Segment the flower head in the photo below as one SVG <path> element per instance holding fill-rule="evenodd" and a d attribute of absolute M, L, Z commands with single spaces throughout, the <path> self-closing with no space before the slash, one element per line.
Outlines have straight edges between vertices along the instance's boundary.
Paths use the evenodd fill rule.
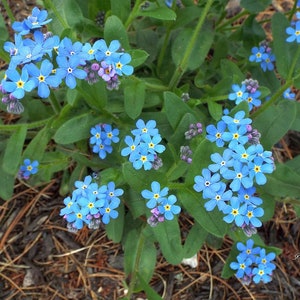
<path fill-rule="evenodd" d="M 23 179 L 29 179 L 30 175 L 36 174 L 38 172 L 38 168 L 39 164 L 37 160 L 31 162 L 31 160 L 27 158 L 26 158 L 23 163 L 23 165 L 21 165 L 19 171 L 18 176 Z"/>

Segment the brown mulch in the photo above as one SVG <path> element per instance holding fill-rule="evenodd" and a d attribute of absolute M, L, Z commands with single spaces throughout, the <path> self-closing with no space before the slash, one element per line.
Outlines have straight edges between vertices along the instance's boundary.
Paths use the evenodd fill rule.
<path fill-rule="evenodd" d="M 14 196 L 8 201 L 0 200 L 0 300 L 45 300 L 76 299 L 80 300 L 119 299 L 126 294 L 124 283 L 127 279 L 122 267 L 123 255 L 121 246 L 108 240 L 103 229 L 91 231 L 86 228 L 75 234 L 68 232 L 64 221 L 58 214 L 63 205 L 63 197 L 59 196 L 60 174 L 49 183 L 41 186 L 32 187 L 23 182 L 16 180 Z M 226 237 L 220 249 L 216 250 L 205 244 L 198 253 L 199 264 L 195 269 L 181 264 L 174 266 L 167 263 L 163 257 L 159 255 L 151 285 L 165 300 L 242 299 L 240 300 L 261 299 L 285 300 L 300 299 L 300 259 L 295 258 L 300 251 L 300 221 L 290 204 L 277 204 L 273 218 L 258 231 L 266 244 L 281 248 L 283 252 L 276 260 L 276 268 L 272 283 L 246 286 L 242 284 L 235 278 L 225 280 L 221 278 L 221 271 L 232 245 L 232 241 Z M 273 149 L 274 156 L 278 162 L 283 162 L 300 154 L 300 143 L 298 133 L 290 132 Z M 11 2 L 16 18 L 23 18 L 34 5 L 35 1 L 16 0 Z M 180 219 L 180 225 L 184 231 L 193 221 L 184 215 Z M 0 117 L 7 122 L 12 122 L 12 115 L 3 112 Z M 146 299 L 145 294 L 141 293 L 135 298 Z M 0 2 L 1 13 L 5 14 Z"/>

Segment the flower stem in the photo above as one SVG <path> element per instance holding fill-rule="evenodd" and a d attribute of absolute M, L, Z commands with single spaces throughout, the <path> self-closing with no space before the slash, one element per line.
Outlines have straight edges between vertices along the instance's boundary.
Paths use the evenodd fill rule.
<path fill-rule="evenodd" d="M 198 23 L 192 36 L 188 44 L 182 59 L 178 66 L 177 67 L 173 76 L 170 81 L 169 88 L 171 90 L 173 90 L 177 85 L 185 71 L 186 71 L 191 54 L 193 50 L 201 29 L 209 10 L 213 2 L 213 0 L 208 0 L 200 16 Z"/>
<path fill-rule="evenodd" d="M 8 1 L 6 0 L 2 0 L 2 3 L 7 14 L 11 22 L 13 23 L 15 20 L 14 16 L 11 9 L 10 8 L 8 4 Z"/>
<path fill-rule="evenodd" d="M 281 97 L 285 90 L 291 86 L 292 85 L 293 85 L 294 78 L 293 77 L 294 71 L 298 60 L 300 56 L 300 47 L 298 47 L 297 51 L 293 59 L 285 84 L 281 86 L 279 90 L 272 96 L 270 100 L 260 107 L 260 109 L 259 109 L 251 115 L 254 118 L 258 116 L 258 115 L 262 113 L 270 106 L 280 97 Z"/>
<path fill-rule="evenodd" d="M 133 8 L 125 23 L 124 27 L 128 30 L 133 20 L 137 17 L 137 13 L 140 7 L 141 1 L 142 0 L 136 0 Z"/>
<path fill-rule="evenodd" d="M 281 97 L 285 90 L 291 85 L 292 81 L 291 80 L 289 81 L 285 81 L 287 82 L 283 85 L 281 87 L 271 98 L 271 99 L 266 102 L 256 111 L 252 114 L 251 113 L 251 118 L 255 118 L 256 117 L 262 113 L 270 106 L 280 97 Z"/>
<path fill-rule="evenodd" d="M 222 29 L 228 25 L 230 25 L 237 20 L 244 16 L 249 14 L 249 12 L 245 10 L 242 10 L 241 12 L 229 19 L 225 22 L 216 27 L 216 31 L 218 31 Z"/>
<path fill-rule="evenodd" d="M 161 51 L 160 51 L 157 63 L 157 72 L 159 75 L 161 67 L 166 50 L 168 45 L 169 39 L 171 33 L 172 23 L 169 22 L 164 40 L 164 42 L 162 46 Z"/>
<path fill-rule="evenodd" d="M 49 100 L 53 109 L 55 114 L 59 114 L 60 110 L 61 112 L 61 107 L 54 94 L 53 91 L 50 91 L 50 93 Z"/>
<path fill-rule="evenodd" d="M 137 275 L 139 271 L 140 261 L 141 263 L 141 257 L 145 242 L 145 236 L 143 233 L 143 228 L 141 231 L 140 237 L 138 240 L 137 250 L 132 275 L 130 283 L 126 297 L 127 299 L 131 299 L 132 293 L 133 295 L 134 288 L 136 284 L 137 279 Z"/>
<path fill-rule="evenodd" d="M 42 120 L 40 120 L 35 122 L 23 124 L 22 123 L 9 125 L 0 125 L 0 130 L 4 132 L 9 132 L 14 131 L 20 128 L 20 127 L 27 126 L 27 129 L 32 129 L 41 127 L 45 125 L 54 118 L 52 117 Z"/>
<path fill-rule="evenodd" d="M 45 7 L 49 9 L 50 8 L 53 12 L 63 27 L 65 29 L 69 28 L 69 26 L 65 20 L 61 15 L 57 9 L 56 7 L 51 0 L 43 0 L 44 4 Z"/>

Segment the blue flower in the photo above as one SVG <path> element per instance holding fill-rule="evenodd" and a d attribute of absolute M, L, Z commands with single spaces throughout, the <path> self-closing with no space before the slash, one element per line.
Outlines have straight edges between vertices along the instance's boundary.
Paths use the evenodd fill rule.
<path fill-rule="evenodd" d="M 20 99 L 24 97 L 25 93 L 26 92 L 24 91 L 29 92 L 33 90 L 35 86 L 35 82 L 31 79 L 29 79 L 29 77 L 28 72 L 26 68 L 23 68 L 22 71 L 21 75 L 15 70 L 8 69 L 6 72 L 7 79 L 3 82 L 2 87 L 6 92 L 11 93 L 11 96 L 16 97 L 14 98 Z"/>
<path fill-rule="evenodd" d="M 105 202 L 105 199 L 101 199 L 97 200 L 95 195 L 92 193 L 88 193 L 86 197 L 80 197 L 77 201 L 77 202 L 81 207 L 81 213 L 84 215 L 92 214 L 93 215 L 99 213 L 99 209 L 104 206 Z"/>
<path fill-rule="evenodd" d="M 257 267 L 253 268 L 252 275 L 253 273 L 253 280 L 257 285 L 261 280 L 263 283 L 267 283 L 271 281 L 272 279 L 271 274 L 272 276 L 272 270 L 269 268 L 265 267 L 265 265 L 261 264 Z"/>
<path fill-rule="evenodd" d="M 286 33 L 290 36 L 285 40 L 290 43 L 296 41 L 298 43 L 300 43 L 300 21 L 297 21 L 295 24 L 295 28 L 291 27 L 286 28 Z"/>
<path fill-rule="evenodd" d="M 224 141 L 229 142 L 229 148 L 233 148 L 236 147 L 237 143 L 244 145 L 244 144 L 248 142 L 248 138 L 247 125 L 242 125 L 238 126 L 234 124 L 229 124 L 228 127 L 229 132 L 224 132 L 222 137 Z"/>
<path fill-rule="evenodd" d="M 24 159 L 23 165 L 21 165 L 19 171 L 19 176 L 22 178 L 27 179 L 31 176 L 30 175 L 36 174 L 38 172 L 38 168 L 39 164 L 37 160 L 31 162 L 31 160 L 29 159 Z"/>
<path fill-rule="evenodd" d="M 251 62 L 257 62 L 259 63 L 263 61 L 267 56 L 267 54 L 265 52 L 265 47 L 261 46 L 259 48 L 257 47 L 253 47 L 251 50 L 252 54 L 250 55 L 249 60 Z"/>
<path fill-rule="evenodd" d="M 247 148 L 246 149 L 243 145 L 237 144 L 233 149 L 232 156 L 235 160 L 239 160 L 240 162 L 247 163 L 251 161 L 257 156 L 257 151 L 256 153 L 257 148 L 256 145 L 252 145 Z"/>
<path fill-rule="evenodd" d="M 92 136 L 89 141 L 91 145 L 95 144 L 97 145 L 98 143 L 98 145 L 102 143 L 101 134 L 102 130 L 100 125 L 99 124 L 94 127 L 93 126 L 90 130 L 90 134 L 91 132 Z"/>
<path fill-rule="evenodd" d="M 256 183 L 259 185 L 263 185 L 265 184 L 267 180 L 265 175 L 263 174 L 266 173 L 272 173 L 274 169 L 274 168 L 273 164 L 264 163 L 264 160 L 260 157 L 256 157 L 252 163 L 251 161 L 248 165 L 249 167 L 249 174 L 251 179 L 255 178 Z"/>
<path fill-rule="evenodd" d="M 136 136 L 139 135 L 148 134 L 152 136 L 154 136 L 158 134 L 158 130 L 156 127 L 156 121 L 154 120 L 149 120 L 145 125 L 145 122 L 141 119 L 139 119 L 136 123 L 136 125 L 137 129 L 132 130 L 131 133 Z"/>
<path fill-rule="evenodd" d="M 108 186 L 104 185 L 100 187 L 99 187 L 97 183 L 91 183 L 88 187 L 88 193 L 91 192 L 96 198 L 97 199 L 102 199 L 106 198 L 107 187 Z"/>
<path fill-rule="evenodd" d="M 233 84 L 232 87 L 233 93 L 230 93 L 228 97 L 229 100 L 235 101 L 236 104 L 240 104 L 239 103 L 246 100 L 248 96 L 248 92 L 246 92 L 246 86 L 247 85 L 243 84 L 240 86 L 236 84 Z"/>
<path fill-rule="evenodd" d="M 145 199 L 149 200 L 146 204 L 147 207 L 151 209 L 155 207 L 159 203 L 166 198 L 167 195 L 169 190 L 168 187 L 165 187 L 162 189 L 161 190 L 160 183 L 156 181 L 154 181 L 151 183 L 151 187 L 152 191 L 144 189 L 141 193 L 141 194 Z"/>
<path fill-rule="evenodd" d="M 216 145 L 219 147 L 223 147 L 224 145 L 223 134 L 225 131 L 227 126 L 225 122 L 221 120 L 217 123 L 217 127 L 211 124 L 206 127 L 207 134 L 206 137 L 209 141 L 214 142 L 216 142 Z"/>
<path fill-rule="evenodd" d="M 257 107 L 261 105 L 261 100 L 257 98 L 260 97 L 261 93 L 261 92 L 257 90 L 253 93 L 249 93 L 248 96 L 245 101 L 249 102 L 248 103 L 249 109 L 250 112 L 253 108 L 253 107 Z"/>
<path fill-rule="evenodd" d="M 77 41 L 74 44 L 70 38 L 65 37 L 60 43 L 58 50 L 58 55 L 63 57 L 67 57 L 69 58 L 73 56 L 75 56 L 78 58 L 80 65 L 85 65 L 85 61 L 89 58 L 89 55 L 85 52 L 81 51 L 83 46 L 81 42 Z"/>
<path fill-rule="evenodd" d="M 65 205 L 65 207 L 60 210 L 60 216 L 63 216 L 69 214 L 73 212 L 72 205 L 73 207 L 73 204 L 77 202 L 77 196 L 76 194 L 72 194 L 72 198 L 69 196 L 63 199 L 65 200 L 63 201 Z"/>
<path fill-rule="evenodd" d="M 241 187 L 242 186 L 246 188 L 249 188 L 253 186 L 253 180 L 247 175 L 249 175 L 249 171 L 248 166 L 247 166 L 236 160 L 233 165 L 234 170 L 229 169 L 222 174 L 223 178 L 229 180 L 233 180 L 230 184 L 230 188 L 234 191 L 238 191 Z"/>
<path fill-rule="evenodd" d="M 131 61 L 131 56 L 127 53 L 125 53 L 120 56 L 119 61 L 115 62 L 114 65 L 116 72 L 119 75 L 123 75 L 123 74 L 127 75 L 131 75 L 133 72 L 133 67 L 127 64 Z"/>
<path fill-rule="evenodd" d="M 148 152 L 148 151 L 147 147 L 143 146 L 144 147 L 141 146 L 137 152 L 133 152 L 131 155 L 131 159 L 133 163 L 133 167 L 137 170 L 142 168 L 143 166 L 144 170 L 150 170 L 152 167 L 152 163 L 154 162 L 155 158 L 154 154 Z"/>
<path fill-rule="evenodd" d="M 224 211 L 222 210 L 226 207 L 226 203 L 228 200 L 229 202 L 232 197 L 232 191 L 230 190 L 225 191 L 226 189 L 226 184 L 222 182 L 221 181 L 221 186 L 219 190 L 217 191 L 213 191 L 209 189 L 206 191 L 206 195 L 208 199 L 211 199 L 205 203 L 204 207 L 205 207 L 207 211 L 211 211 L 217 206 L 219 210 L 220 211 Z"/>
<path fill-rule="evenodd" d="M 276 266 L 275 265 L 272 261 L 274 260 L 276 256 L 274 252 L 269 252 L 271 253 L 266 254 L 266 250 L 264 249 L 260 249 L 259 256 L 256 257 L 256 264 L 260 265 L 261 264 L 268 268 L 272 269 L 270 270 L 275 270 Z"/>
<path fill-rule="evenodd" d="M 258 247 L 253 248 L 254 244 L 254 241 L 251 239 L 247 239 L 245 246 L 243 243 L 239 242 L 237 244 L 237 248 L 243 255 L 245 254 L 248 259 L 249 257 L 254 264 L 256 261 L 256 255 L 259 254 L 259 253 L 261 249 L 262 248 Z"/>
<path fill-rule="evenodd" d="M 264 151 L 264 149 L 262 145 L 261 144 L 257 144 L 256 147 L 257 156 L 262 158 L 264 162 L 268 163 L 269 164 L 274 164 L 274 158 L 272 156 L 272 152 L 270 151 Z"/>
<path fill-rule="evenodd" d="M 245 112 L 243 111 L 239 111 L 233 117 L 226 115 L 228 116 L 223 116 L 222 119 L 227 125 L 233 124 L 238 125 L 247 125 L 252 123 L 252 120 L 249 118 L 244 118 L 245 114 Z"/>
<path fill-rule="evenodd" d="M 96 52 L 95 57 L 97 61 L 101 61 L 104 60 L 107 64 L 111 64 L 115 63 L 119 60 L 120 54 L 120 53 L 116 52 L 120 49 L 121 45 L 120 42 L 117 40 L 112 40 L 108 48 L 106 42 L 102 39 L 97 41 L 97 46 L 99 50 L 99 51 Z"/>
<path fill-rule="evenodd" d="M 225 149 L 222 156 L 218 153 L 214 153 L 211 155 L 211 159 L 214 163 L 215 164 L 210 164 L 208 167 L 209 170 L 214 173 L 219 171 L 220 173 L 221 174 L 222 174 L 229 168 L 233 166 L 234 159 L 232 159 L 232 150 L 227 148 L 228 149 Z"/>
<path fill-rule="evenodd" d="M 65 79 L 66 84 L 70 89 L 74 89 L 76 86 L 76 78 L 80 79 L 84 79 L 87 75 L 87 74 L 84 70 L 76 68 L 80 65 L 80 60 L 78 56 L 72 56 L 68 59 L 64 56 L 57 56 L 56 60 L 59 66 L 56 70 L 56 75 L 62 79 Z"/>
<path fill-rule="evenodd" d="M 167 199 L 163 199 L 158 207 L 159 212 L 164 215 L 164 218 L 168 220 L 172 220 L 174 218 L 174 214 L 179 214 L 181 210 L 180 206 L 174 204 L 177 200 L 176 196 L 174 195 L 170 195 Z"/>
<path fill-rule="evenodd" d="M 295 93 L 293 93 L 291 92 L 291 88 L 289 88 L 285 90 L 283 94 L 283 97 L 286 99 L 291 100 L 295 100 Z"/>
<path fill-rule="evenodd" d="M 107 153 L 112 153 L 112 149 L 113 150 L 111 145 L 105 145 L 101 139 L 101 143 L 96 143 L 98 144 L 94 145 L 92 149 L 93 153 L 98 153 L 99 158 L 101 159 L 105 159 L 107 155 Z"/>
<path fill-rule="evenodd" d="M 248 205 L 247 208 L 245 215 L 244 222 L 245 220 L 246 225 L 250 225 L 249 224 L 255 227 L 261 227 L 262 225 L 262 223 L 258 218 L 263 216 L 264 215 L 264 211 L 262 208 L 253 206 L 254 205 Z"/>
<path fill-rule="evenodd" d="M 246 212 L 247 207 L 246 204 L 242 204 L 241 206 L 240 202 L 237 197 L 232 197 L 230 200 L 230 205 L 228 205 L 223 209 L 223 213 L 226 214 L 227 214 L 223 219 L 225 222 L 230 224 L 231 223 L 234 221 L 237 226 L 240 227 L 244 224 L 245 220 L 245 218 L 244 216 Z"/>
<path fill-rule="evenodd" d="M 274 70 L 274 66 L 273 62 L 275 61 L 275 56 L 273 54 L 269 53 L 268 54 L 268 55 L 260 64 L 261 67 L 264 72 L 267 70 L 271 71 Z"/>
<path fill-rule="evenodd" d="M 165 0 L 166 7 L 167 5 L 170 9 L 171 8 L 174 0 Z"/>
<path fill-rule="evenodd" d="M 49 13 L 45 10 L 41 10 L 37 7 L 33 7 L 32 14 L 27 17 L 23 22 L 15 22 L 12 24 L 12 28 L 16 31 L 22 33 L 20 34 L 24 35 L 30 32 L 30 30 L 38 29 L 52 21 L 52 19 L 50 19 L 46 20 Z"/>
<path fill-rule="evenodd" d="M 165 152 L 165 147 L 164 145 L 160 145 L 159 143 L 162 139 L 160 135 L 161 134 L 157 134 L 152 137 L 148 134 L 145 134 L 141 137 L 144 143 L 141 143 L 141 146 L 146 145 L 147 149 L 148 147 L 148 152 L 153 154 Z"/>
<path fill-rule="evenodd" d="M 116 189 L 115 183 L 112 181 L 107 184 L 106 199 L 110 202 L 116 199 L 119 200 L 121 199 L 117 198 L 122 195 L 123 195 L 124 191 L 124 190 L 120 188 Z"/>
<path fill-rule="evenodd" d="M 76 189 L 72 192 L 76 195 L 79 195 L 86 196 L 87 191 L 86 191 L 90 185 L 92 181 L 92 177 L 89 175 L 84 178 L 84 181 L 75 181 L 74 186 L 75 184 Z"/>
<path fill-rule="evenodd" d="M 86 213 L 86 211 L 82 211 L 81 207 L 76 203 L 71 206 L 72 210 L 72 212 L 71 213 L 66 215 L 66 220 L 70 223 L 72 223 L 73 227 L 75 227 L 77 229 L 82 229 L 84 223 L 89 224 L 90 222 L 85 213 Z"/>
<path fill-rule="evenodd" d="M 237 262 L 234 262 L 230 263 L 230 268 L 234 270 L 237 270 L 236 274 L 235 274 L 237 278 L 242 278 L 246 273 L 246 275 L 250 275 L 252 271 L 251 264 L 252 266 L 252 260 L 244 254 L 239 254 L 237 257 Z"/>
<path fill-rule="evenodd" d="M 209 169 L 204 169 L 203 168 L 202 173 L 203 176 L 197 175 L 194 179 L 195 183 L 193 187 L 195 191 L 199 192 L 203 191 L 203 198 L 208 198 L 207 190 L 209 190 L 213 192 L 217 192 L 221 187 L 220 179 L 220 175 L 217 173 L 212 176 L 211 177 L 211 173 Z"/>
<path fill-rule="evenodd" d="M 238 190 L 238 198 L 241 203 L 251 204 L 255 206 L 261 205 L 263 201 L 262 200 L 261 198 L 254 196 L 256 189 L 255 187 L 251 187 L 246 189 L 242 187 Z"/>
<path fill-rule="evenodd" d="M 52 74 L 53 67 L 52 63 L 48 60 L 43 60 L 40 69 L 34 64 L 32 63 L 26 65 L 26 70 L 27 68 L 29 75 L 32 76 L 33 81 L 34 79 L 35 84 L 38 88 L 38 95 L 42 98 L 46 98 L 50 95 L 50 91 L 49 86 L 54 88 L 58 87 L 61 82 L 61 79 L 57 76 Z"/>
<path fill-rule="evenodd" d="M 115 197 L 110 201 L 105 201 L 104 206 L 100 208 L 100 212 L 102 216 L 102 221 L 104 224 L 108 224 L 109 223 L 111 218 L 114 219 L 116 219 L 117 218 L 119 214 L 117 210 L 114 210 L 119 207 L 120 201 L 120 199 Z"/>
<path fill-rule="evenodd" d="M 129 158 L 129 159 L 131 162 L 133 161 L 132 158 L 133 153 L 139 152 L 140 136 L 136 136 L 134 140 L 133 139 L 131 136 L 126 136 L 125 139 L 125 143 L 129 146 L 127 147 L 126 147 L 121 150 L 121 154 L 122 156 L 126 156 L 130 155 Z"/>
<path fill-rule="evenodd" d="M 114 130 L 110 124 L 103 124 L 102 126 L 103 130 L 101 134 L 101 138 L 102 138 L 104 144 L 107 145 L 111 145 L 112 141 L 114 143 L 118 143 L 119 141 L 119 136 L 118 138 L 119 133 L 119 129 L 115 128 Z"/>

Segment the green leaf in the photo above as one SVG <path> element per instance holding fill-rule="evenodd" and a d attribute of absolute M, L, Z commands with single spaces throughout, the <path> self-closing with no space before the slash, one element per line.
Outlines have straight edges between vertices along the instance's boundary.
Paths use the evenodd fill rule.
<path fill-rule="evenodd" d="M 171 92 L 165 92 L 164 95 L 164 102 L 167 118 L 170 124 L 174 130 L 177 128 L 179 123 L 183 117 L 186 113 L 189 113 L 195 116 L 195 111 L 190 108 L 187 104 L 182 101 L 182 99 L 175 94 Z"/>
<path fill-rule="evenodd" d="M 138 275 L 139 282 L 140 280 L 140 285 L 143 291 L 145 291 L 146 295 L 147 295 L 148 299 L 155 300 L 163 300 L 163 298 L 159 296 L 156 292 L 144 279 L 140 274 L 136 274 Z"/>
<path fill-rule="evenodd" d="M 204 138 L 198 143 L 198 144 L 197 148 L 193 151 L 193 162 L 190 166 L 187 173 L 185 182 L 189 185 L 193 185 L 194 183 L 194 177 L 197 175 L 201 175 L 202 170 L 203 168 L 207 168 L 210 163 L 211 165 L 211 160 L 210 158 L 211 154 L 216 152 L 220 153 L 225 149 L 217 147 L 216 144 L 211 142 Z"/>
<path fill-rule="evenodd" d="M 107 91 L 105 81 L 101 80 L 95 84 L 91 84 L 90 86 L 86 80 L 82 80 L 76 88 L 83 97 L 86 102 L 90 107 L 99 111 L 103 111 L 101 110 L 106 106 L 107 102 Z"/>
<path fill-rule="evenodd" d="M 23 154 L 23 158 L 31 158 L 40 161 L 42 158 L 45 152 L 48 143 L 51 139 L 52 135 L 53 134 L 51 129 L 50 128 L 51 125 L 50 122 L 44 128 L 40 130 L 37 134 L 30 142 L 27 146 Z"/>
<path fill-rule="evenodd" d="M 3 170 L 3 167 L 1 163 L 0 168 L 0 175 L 1 173 L 0 180 L 0 198 L 4 200 L 8 200 L 12 197 L 14 190 L 15 175 L 8 174 L 8 173 Z"/>
<path fill-rule="evenodd" d="M 65 16 L 68 24 L 72 28 L 83 20 L 83 15 L 81 10 L 80 7 L 76 1 L 72 0 L 65 0 L 63 1 L 64 7 L 64 12 L 66 12 Z"/>
<path fill-rule="evenodd" d="M 217 103 L 213 101 L 208 101 L 208 109 L 210 114 L 215 121 L 219 121 L 223 115 L 223 109 L 222 105 Z"/>
<path fill-rule="evenodd" d="M 122 47 L 126 50 L 130 49 L 127 33 L 125 28 L 121 20 L 116 16 L 111 16 L 107 18 L 104 29 L 104 38 L 107 44 L 109 45 L 109 44 L 112 40 L 116 40 L 120 41 Z"/>
<path fill-rule="evenodd" d="M 166 186 L 167 182 L 166 178 L 164 173 L 161 173 L 152 169 L 153 170 L 146 171 L 142 169 L 140 170 L 135 170 L 132 165 L 132 164 L 128 162 L 123 164 L 123 166 L 122 170 L 125 181 L 129 184 L 131 188 L 140 193 L 143 189 L 149 189 L 151 184 L 153 180 L 154 177 L 156 181 L 158 181 L 162 185 Z"/>
<path fill-rule="evenodd" d="M 7 173 L 11 175 L 16 175 L 17 172 L 20 164 L 20 159 L 21 161 L 23 147 L 27 132 L 27 126 L 23 125 L 23 126 L 18 128 L 11 136 L 8 141 L 7 144 L 4 154 L 3 163 L 3 170 Z M 36 159 L 33 157 L 29 158 L 32 159 Z"/>
<path fill-rule="evenodd" d="M 204 61 L 211 46 L 214 38 L 214 32 L 209 24 L 204 24 L 204 25 L 200 33 L 190 57 L 190 60 L 187 67 L 191 70 L 194 70 L 201 66 Z M 176 37 L 173 43 L 171 52 L 173 60 L 175 65 L 179 65 L 182 59 L 182 56 L 185 51 L 188 44 L 195 30 L 191 28 L 186 28 L 182 30 Z"/>
<path fill-rule="evenodd" d="M 208 233 L 199 223 L 195 223 L 189 232 L 185 241 L 183 249 L 184 252 L 183 257 L 186 258 L 190 258 L 198 252 L 201 248 L 208 234 Z"/>
<path fill-rule="evenodd" d="M 252 1 L 246 0 L 241 0 L 241 1 L 240 5 L 247 10 L 252 13 L 257 13 L 262 11 L 265 10 L 266 7 L 270 5 L 272 1 L 270 0 L 250 0 Z"/>
<path fill-rule="evenodd" d="M 287 43 L 286 40 L 287 36 L 286 31 L 285 33 L 286 28 L 290 26 L 289 22 L 283 14 L 279 13 L 275 13 L 272 18 L 272 22 L 271 23 L 272 27 L 273 43 L 273 50 L 276 57 L 276 67 L 280 75 L 285 79 L 286 79 L 290 71 L 293 59 L 295 55 L 295 49 L 298 47 L 294 47 L 293 43 Z"/>
<path fill-rule="evenodd" d="M 265 149 L 271 149 L 271 147 L 283 137 L 286 132 L 290 129 L 296 118 L 296 111 L 295 102 L 289 101 L 284 100 L 273 106 L 269 108 L 255 118 L 253 122 L 253 127 L 260 132 L 262 137 L 261 142 Z"/>
<path fill-rule="evenodd" d="M 227 59 L 222 59 L 221 62 L 220 67 L 221 65 L 221 73 L 223 78 L 232 78 L 232 83 L 234 83 L 238 84 L 245 79 L 245 75 L 239 68 L 235 63 Z"/>
<path fill-rule="evenodd" d="M 300 131 L 300 103 L 298 102 L 293 102 L 295 103 L 294 106 L 295 104 L 296 116 L 298 117 L 296 117 L 291 125 L 290 130 L 293 130 Z"/>
<path fill-rule="evenodd" d="M 146 16 L 157 19 L 164 20 L 176 20 L 176 13 L 172 10 L 168 8 L 163 6 L 159 7 L 157 7 L 155 3 L 150 3 L 150 5 L 147 9 L 143 10 L 139 10 L 138 15 L 138 16 L 142 16 L 146 17 Z"/>
<path fill-rule="evenodd" d="M 183 189 L 178 191 L 178 198 L 184 207 L 188 212 L 195 220 L 198 223 L 208 232 L 218 237 L 222 237 L 226 234 L 229 227 L 226 223 L 222 220 L 224 215 L 220 212 L 216 210 L 209 212 L 206 211 L 204 207 L 204 201 L 200 193 L 197 193 L 188 188 Z"/>
<path fill-rule="evenodd" d="M 160 248 L 165 259 L 170 263 L 175 265 L 180 263 L 183 258 L 183 249 L 181 243 L 181 235 L 179 225 L 177 218 L 174 218 L 172 221 L 166 220 L 164 222 L 160 223 L 155 227 L 151 227 L 158 242 L 159 242 Z"/>
<path fill-rule="evenodd" d="M 5 22 L 2 14 L 0 14 L 0 30 L 1 34 L 0 39 L 4 41 L 6 41 L 9 37 L 9 33 L 5 24 Z"/>
<path fill-rule="evenodd" d="M 117 16 L 124 24 L 130 14 L 131 6 L 131 1 L 129 0 L 112 0 L 114 1 L 110 1 L 112 14 L 113 15 Z"/>
<path fill-rule="evenodd" d="M 101 117 L 96 117 L 90 112 L 85 113 L 72 118 L 67 121 L 60 127 L 58 129 L 54 136 L 55 142 L 59 144 L 70 144 L 79 141 L 83 139 L 87 139 L 90 135 L 90 128 L 96 124 L 101 120 Z"/>
<path fill-rule="evenodd" d="M 110 221 L 105 227 L 108 238 L 112 240 L 116 243 L 118 243 L 121 241 L 123 233 L 124 223 L 124 206 L 121 202 L 121 204 L 117 210 L 119 213 L 119 215 L 117 219 L 113 220 Z"/>
<path fill-rule="evenodd" d="M 146 51 L 138 49 L 133 49 L 135 50 L 129 50 L 128 52 L 131 56 L 132 59 L 130 63 L 133 67 L 136 67 L 141 65 L 146 61 L 149 56 L 149 55 Z"/>
<path fill-rule="evenodd" d="M 157 252 L 152 238 L 147 238 L 146 233 L 146 228 L 143 230 L 136 229 L 141 227 L 136 225 L 136 228 L 132 228 L 126 235 L 126 238 L 124 244 L 124 266 L 125 272 L 127 276 L 133 274 L 131 273 L 137 272 L 148 283 L 152 277 L 155 268 Z M 138 284 L 135 288 L 135 290 L 139 290 Z M 129 224 L 128 219 L 126 219 L 126 224 Z"/>
<path fill-rule="evenodd" d="M 295 172 L 292 168 L 285 164 L 277 164 L 274 172 L 270 175 L 266 175 L 267 179 L 267 183 L 259 188 L 264 192 L 273 195 L 277 197 L 299 197 L 300 193 L 300 187 L 299 183 L 300 181 L 300 177 L 299 172 Z"/>
<path fill-rule="evenodd" d="M 126 80 L 126 85 L 124 89 L 124 94 L 125 110 L 127 114 L 130 118 L 135 119 L 141 114 L 144 105 L 145 97 L 145 84 L 143 81 L 137 80 Z"/>

